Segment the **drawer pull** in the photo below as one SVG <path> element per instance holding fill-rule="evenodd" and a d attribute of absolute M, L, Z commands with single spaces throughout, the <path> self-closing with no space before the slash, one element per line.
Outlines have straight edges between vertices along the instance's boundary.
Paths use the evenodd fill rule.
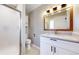
<path fill-rule="evenodd" d="M 54 47 L 54 53 L 56 53 L 56 47 Z"/>
<path fill-rule="evenodd" d="M 53 47 L 51 45 L 51 53 L 53 51 Z"/>

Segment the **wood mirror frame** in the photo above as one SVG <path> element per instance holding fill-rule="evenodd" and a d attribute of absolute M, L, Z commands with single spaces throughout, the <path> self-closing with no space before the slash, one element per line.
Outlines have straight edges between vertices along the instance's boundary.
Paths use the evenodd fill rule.
<path fill-rule="evenodd" d="M 47 31 L 73 31 L 73 7 L 71 7 L 70 10 L 70 22 L 69 29 L 45 29 L 45 17 L 44 20 L 44 30 Z"/>

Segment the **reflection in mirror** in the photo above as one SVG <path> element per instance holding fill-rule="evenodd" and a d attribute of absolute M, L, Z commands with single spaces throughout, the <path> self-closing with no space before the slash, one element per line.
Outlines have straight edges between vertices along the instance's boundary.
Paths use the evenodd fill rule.
<path fill-rule="evenodd" d="M 59 13 L 55 15 L 46 16 L 45 19 L 45 26 L 46 24 L 45 28 L 48 29 L 69 29 L 69 24 L 70 26 L 69 21 L 70 21 L 68 17 L 69 15 L 68 16 L 66 10 L 65 12 Z"/>

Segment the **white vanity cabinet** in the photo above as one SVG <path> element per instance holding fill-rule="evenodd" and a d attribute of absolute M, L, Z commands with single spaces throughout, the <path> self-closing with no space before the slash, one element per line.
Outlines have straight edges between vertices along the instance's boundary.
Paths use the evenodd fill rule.
<path fill-rule="evenodd" d="M 40 48 L 40 54 L 45 55 L 50 55 L 51 51 L 51 43 L 50 45 L 51 41 L 50 43 L 50 38 L 42 37 L 40 37 L 40 46 L 41 50 Z"/>
<path fill-rule="evenodd" d="M 40 38 L 40 54 L 43 55 L 75 55 L 79 54 L 79 43 L 72 42 L 61 40 L 63 39 L 55 38 L 51 37 L 53 38 L 49 37 L 46 37 L 42 36 Z"/>

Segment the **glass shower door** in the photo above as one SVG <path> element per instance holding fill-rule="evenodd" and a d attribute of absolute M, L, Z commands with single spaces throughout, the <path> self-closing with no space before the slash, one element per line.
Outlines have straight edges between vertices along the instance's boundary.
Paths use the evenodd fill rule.
<path fill-rule="evenodd" d="M 20 13 L 14 10 L 3 5 L 0 5 L 0 55 L 12 55 L 10 54 L 14 55 L 18 55 L 20 51 L 19 47 L 20 49 Z"/>

